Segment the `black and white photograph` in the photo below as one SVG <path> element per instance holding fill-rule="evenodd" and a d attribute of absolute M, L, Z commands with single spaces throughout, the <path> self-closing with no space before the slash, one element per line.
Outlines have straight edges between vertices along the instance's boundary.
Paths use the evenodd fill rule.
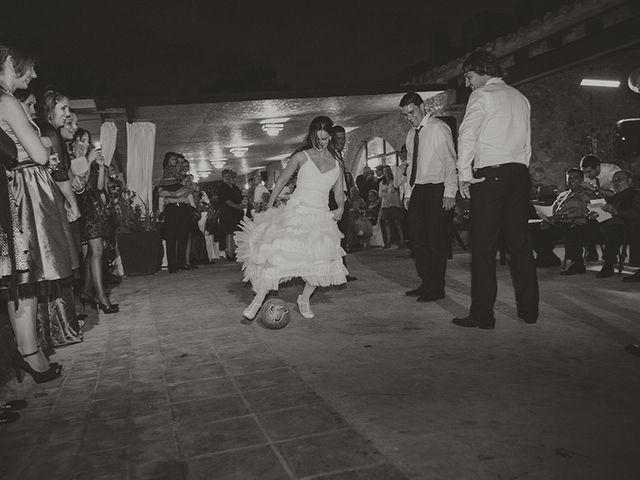
<path fill-rule="evenodd" d="M 7 1 L 0 8 L 0 480 L 630 480 L 640 478 L 640 3 L 634 0 L 410 0 L 394 3 L 354 0 L 341 2 L 184 0 L 80 1 Z"/>

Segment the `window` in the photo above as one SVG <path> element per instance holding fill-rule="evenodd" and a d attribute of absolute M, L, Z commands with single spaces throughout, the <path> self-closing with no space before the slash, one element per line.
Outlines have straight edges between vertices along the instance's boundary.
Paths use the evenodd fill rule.
<path fill-rule="evenodd" d="M 356 169 L 354 176 L 361 174 L 365 166 L 366 165 L 373 169 L 379 165 L 388 165 L 397 166 L 399 162 L 397 153 L 389 143 L 380 137 L 373 137 L 363 144 L 357 158 Z"/>

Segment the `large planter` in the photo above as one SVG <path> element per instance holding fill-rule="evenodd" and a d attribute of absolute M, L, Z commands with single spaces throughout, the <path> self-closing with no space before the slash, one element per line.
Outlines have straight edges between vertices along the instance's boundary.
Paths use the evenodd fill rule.
<path fill-rule="evenodd" d="M 118 247 L 124 269 L 125 275 L 137 275 L 152 274 L 160 270 L 160 250 L 162 245 L 159 231 L 139 231 L 141 232 L 121 233 L 118 234 Z"/>

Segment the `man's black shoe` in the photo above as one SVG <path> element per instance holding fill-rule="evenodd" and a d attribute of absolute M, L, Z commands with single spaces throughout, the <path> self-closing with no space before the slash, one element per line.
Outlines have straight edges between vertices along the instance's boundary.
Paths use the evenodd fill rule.
<path fill-rule="evenodd" d="M 406 291 L 405 294 L 407 296 L 413 297 L 417 297 L 421 296 L 426 293 L 425 292 L 424 288 L 421 286 L 417 288 L 412 290 Z"/>
<path fill-rule="evenodd" d="M 417 302 L 431 302 L 446 298 L 444 292 L 440 292 L 442 293 L 435 294 L 431 293 L 427 294 L 427 293 L 421 295 L 417 298 Z"/>
<path fill-rule="evenodd" d="M 519 316 L 520 319 L 524 321 L 524 323 L 529 324 L 533 324 L 537 323 L 537 318 L 524 316 Z"/>
<path fill-rule="evenodd" d="M 484 323 L 480 324 L 478 320 L 470 316 L 460 318 L 454 318 L 452 322 L 458 326 L 469 328 L 477 328 L 489 330 L 493 330 L 495 326 L 495 317 L 489 322 Z"/>
<path fill-rule="evenodd" d="M 352 281 L 358 280 L 357 279 L 357 277 L 351 275 L 347 275 L 346 278 L 347 282 Z"/>
<path fill-rule="evenodd" d="M 568 267 L 560 272 L 561 275 L 567 275 L 584 274 L 586 271 L 584 264 L 575 262 Z"/>
<path fill-rule="evenodd" d="M 630 276 L 626 277 L 625 276 L 622 280 L 622 282 L 627 283 L 640 283 L 640 271 L 639 271 Z"/>
<path fill-rule="evenodd" d="M 602 268 L 596 275 L 597 278 L 608 278 L 614 276 L 615 273 L 613 265 L 605 263 Z"/>

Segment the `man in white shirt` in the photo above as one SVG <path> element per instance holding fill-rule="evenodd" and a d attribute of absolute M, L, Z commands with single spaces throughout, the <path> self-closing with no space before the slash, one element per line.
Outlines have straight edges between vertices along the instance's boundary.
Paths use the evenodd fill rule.
<path fill-rule="evenodd" d="M 406 141 L 408 166 L 406 173 L 412 188 L 408 211 L 408 230 L 416 267 L 421 283 L 417 288 L 406 292 L 406 296 L 418 296 L 417 301 L 430 302 L 444 298 L 445 276 L 446 270 L 449 238 L 448 231 L 448 213 L 454 207 L 457 188 L 454 145 L 450 128 L 445 122 L 434 117 L 425 108 L 422 98 L 416 92 L 409 92 L 403 96 L 400 102 L 402 113 L 412 126 L 407 135 Z"/>
<path fill-rule="evenodd" d="M 584 186 L 593 190 L 598 195 L 606 198 L 615 195 L 612 183 L 613 177 L 616 172 L 621 171 L 621 168 L 614 164 L 606 163 L 602 163 L 596 155 L 590 154 L 584 156 L 580 162 L 580 167 L 584 174 L 585 179 Z"/>
<path fill-rule="evenodd" d="M 459 132 L 457 165 L 460 192 L 463 197 L 471 198 L 470 219 L 472 259 L 471 306 L 469 316 L 452 320 L 454 324 L 464 327 L 495 328 L 494 310 L 497 288 L 495 259 L 500 234 L 502 234 L 510 255 L 515 289 L 518 316 L 527 323 L 536 323 L 538 316 L 539 290 L 528 225 L 530 176 L 528 168 L 531 154 L 530 137 L 530 106 L 528 100 L 517 90 L 505 84 L 497 58 L 488 51 L 475 51 L 464 61 L 463 68 L 466 83 L 472 90 Z"/>

